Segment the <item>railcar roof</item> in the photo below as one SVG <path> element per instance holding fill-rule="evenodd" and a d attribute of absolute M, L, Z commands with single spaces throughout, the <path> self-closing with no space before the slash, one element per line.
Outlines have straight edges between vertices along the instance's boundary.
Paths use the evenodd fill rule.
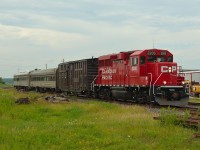
<path fill-rule="evenodd" d="M 20 72 L 13 75 L 16 76 L 28 75 L 30 71 L 25 71 L 27 72 Z"/>
<path fill-rule="evenodd" d="M 109 54 L 100 56 L 98 59 L 100 60 L 111 59 L 112 59 L 113 56 L 113 59 L 115 55 L 116 57 L 124 53 L 129 54 L 131 54 L 136 52 L 139 50 L 133 50 L 131 51 L 124 51 L 117 53 Z"/>
<path fill-rule="evenodd" d="M 71 63 L 81 62 L 94 59 L 98 59 L 96 58 L 87 58 L 89 59 L 84 59 L 73 61 L 67 61 L 59 64 L 59 65 Z"/>
<path fill-rule="evenodd" d="M 40 75 L 51 74 L 55 74 L 57 69 L 58 68 L 49 68 L 51 69 L 38 70 L 34 70 L 30 72 L 30 75 Z"/>

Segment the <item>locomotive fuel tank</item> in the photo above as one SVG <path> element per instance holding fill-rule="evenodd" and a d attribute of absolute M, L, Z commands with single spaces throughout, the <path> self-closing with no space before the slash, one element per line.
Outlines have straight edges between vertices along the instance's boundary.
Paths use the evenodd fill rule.
<path fill-rule="evenodd" d="M 133 100 L 134 98 L 134 93 L 125 89 L 126 88 L 120 87 L 112 87 L 111 89 L 112 93 L 111 91 L 112 94 L 112 96 L 114 99 L 125 100 Z"/>

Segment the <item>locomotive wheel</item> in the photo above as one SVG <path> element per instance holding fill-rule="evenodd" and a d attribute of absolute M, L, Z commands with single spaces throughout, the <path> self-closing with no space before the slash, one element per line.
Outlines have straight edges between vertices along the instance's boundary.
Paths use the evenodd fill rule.
<path fill-rule="evenodd" d="M 96 91 L 94 93 L 94 98 L 99 99 L 99 93 L 100 92 Z"/>
<path fill-rule="evenodd" d="M 99 91 L 99 95 L 98 95 L 100 99 L 109 100 L 111 99 L 111 93 L 109 89 L 102 89 Z"/>
<path fill-rule="evenodd" d="M 111 99 L 111 93 L 109 89 L 105 89 L 104 92 L 104 99 L 109 100 Z"/>
<path fill-rule="evenodd" d="M 39 88 L 37 86 L 35 90 L 37 91 L 35 92 L 39 92 Z"/>

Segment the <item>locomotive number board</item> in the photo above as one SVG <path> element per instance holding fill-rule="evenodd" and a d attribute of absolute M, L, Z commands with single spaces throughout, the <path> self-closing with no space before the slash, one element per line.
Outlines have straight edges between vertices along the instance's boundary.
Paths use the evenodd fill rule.
<path fill-rule="evenodd" d="M 149 51 L 148 50 L 147 55 L 156 55 L 156 51 Z M 160 54 L 161 55 L 163 56 L 167 54 L 165 51 L 161 51 Z"/>
<path fill-rule="evenodd" d="M 148 50 L 147 55 L 156 55 L 156 51 L 149 51 Z"/>

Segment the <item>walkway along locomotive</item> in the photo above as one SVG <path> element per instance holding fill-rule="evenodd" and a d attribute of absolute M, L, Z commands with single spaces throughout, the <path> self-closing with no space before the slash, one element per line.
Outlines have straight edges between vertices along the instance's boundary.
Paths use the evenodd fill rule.
<path fill-rule="evenodd" d="M 187 105 L 189 98 L 184 82 L 184 75 L 179 73 L 177 63 L 173 62 L 173 55 L 168 50 L 152 49 L 147 49 L 145 50 L 137 50 L 101 56 L 99 58 L 85 59 L 76 61 L 72 61 L 59 64 L 57 69 L 53 71 L 52 80 L 56 83 L 52 84 L 52 89 L 61 91 L 69 94 L 73 93 L 77 95 L 92 96 L 102 99 L 115 99 L 128 100 L 145 103 L 155 102 L 161 105 L 175 105 L 173 106 Z M 26 78 L 19 75 L 19 74 L 14 76 L 14 85 L 16 88 L 39 89 L 43 91 L 47 89 L 42 87 L 43 86 L 38 84 L 47 82 L 47 78 L 44 73 L 46 71 L 39 71 L 44 74 L 39 75 L 34 70 L 34 74 L 38 76 L 33 79 L 35 83 L 37 79 L 37 87 L 33 87 L 32 81 L 31 72 L 27 73 Z M 25 84 L 20 85 L 22 79 Z M 51 89 L 49 85 L 48 89 Z"/>

